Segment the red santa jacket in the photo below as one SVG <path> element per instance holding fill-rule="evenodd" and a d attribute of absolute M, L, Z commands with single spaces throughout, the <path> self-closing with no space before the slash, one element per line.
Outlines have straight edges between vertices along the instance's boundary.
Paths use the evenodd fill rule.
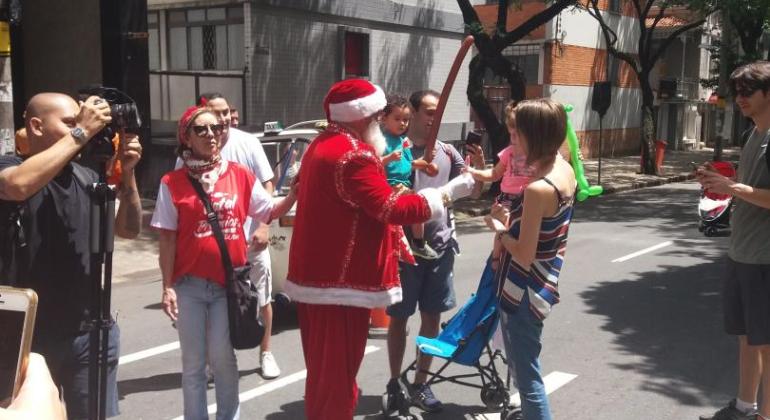
<path fill-rule="evenodd" d="M 431 207 L 424 196 L 415 194 L 395 195 L 386 181 L 383 165 L 371 146 L 358 140 L 344 128 L 333 124 L 313 141 L 304 156 L 300 173 L 296 216 L 290 248 L 288 273 L 285 290 L 294 301 L 317 304 L 333 304 L 373 308 L 386 306 L 401 301 L 401 290 L 398 272 L 397 239 L 389 225 L 407 225 L 427 221 L 431 216 Z"/>

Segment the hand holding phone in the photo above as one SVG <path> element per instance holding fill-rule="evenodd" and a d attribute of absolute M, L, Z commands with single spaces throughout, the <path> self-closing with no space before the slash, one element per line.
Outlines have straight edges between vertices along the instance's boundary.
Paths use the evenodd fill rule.
<path fill-rule="evenodd" d="M 33 333 L 37 304 L 37 295 L 32 289 L 20 289 L 0 286 L 0 407 L 7 407 L 17 395 L 23 378 L 24 370 L 27 365 Z"/>
<path fill-rule="evenodd" d="M 474 130 L 469 132 L 468 131 L 465 142 L 468 145 L 481 145 L 483 137 L 482 134 Z"/>

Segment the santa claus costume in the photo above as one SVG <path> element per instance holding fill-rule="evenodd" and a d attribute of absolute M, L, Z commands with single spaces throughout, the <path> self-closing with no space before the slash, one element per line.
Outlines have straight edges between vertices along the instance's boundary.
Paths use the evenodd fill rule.
<path fill-rule="evenodd" d="M 305 154 L 299 176 L 298 201 L 285 290 L 297 304 L 307 375 L 305 392 L 306 414 L 309 420 L 339 420 L 352 418 L 358 396 L 356 376 L 364 354 L 371 308 L 388 306 L 401 300 L 401 289 L 398 274 L 398 239 L 390 225 L 406 225 L 421 223 L 444 214 L 442 192 L 431 188 L 417 194 L 397 195 L 388 185 L 378 152 L 347 124 L 369 118 L 376 123 L 376 115 L 386 104 L 385 95 L 379 87 L 365 80 L 353 79 L 337 83 L 331 88 L 324 101 L 324 106 L 330 125 L 312 143 Z"/>

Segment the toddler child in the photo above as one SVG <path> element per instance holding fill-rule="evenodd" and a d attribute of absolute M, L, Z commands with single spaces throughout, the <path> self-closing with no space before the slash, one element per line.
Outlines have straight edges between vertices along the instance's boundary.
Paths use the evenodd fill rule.
<path fill-rule="evenodd" d="M 398 95 L 389 95 L 384 112 L 381 127 L 387 143 L 382 159 L 385 169 L 388 182 L 396 191 L 406 191 L 412 187 L 413 156 L 410 149 L 411 145 L 406 134 L 409 124 L 411 113 L 407 99 Z M 423 224 L 415 224 L 410 227 L 412 235 L 412 254 L 425 259 L 435 259 L 439 256 L 425 241 Z"/>
<path fill-rule="evenodd" d="M 474 179 L 484 182 L 495 182 L 502 179 L 500 186 L 501 191 L 495 201 L 510 210 L 513 203 L 521 199 L 525 188 L 530 183 L 533 172 L 532 166 L 527 163 L 526 153 L 521 146 L 518 137 L 514 112 L 515 102 L 510 102 L 506 107 L 504 112 L 506 124 L 510 134 L 510 144 L 498 154 L 499 162 L 491 169 L 480 170 L 469 167 L 467 169 Z M 501 246 L 496 238 L 493 250 L 493 266 L 497 266 L 494 261 L 500 256 Z M 487 215 L 485 219 L 491 217 Z"/>

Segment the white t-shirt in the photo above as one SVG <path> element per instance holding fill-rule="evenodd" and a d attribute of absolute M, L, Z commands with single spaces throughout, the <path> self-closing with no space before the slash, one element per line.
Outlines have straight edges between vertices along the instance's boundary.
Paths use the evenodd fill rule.
<path fill-rule="evenodd" d="M 272 169 L 259 139 L 255 136 L 239 129 L 230 127 L 229 132 L 228 139 L 221 151 L 221 157 L 225 160 L 235 162 L 245 166 L 254 174 L 260 183 L 264 183 L 273 179 L 274 175 Z M 251 218 L 248 218 L 244 223 L 244 231 L 248 233 L 246 237 L 250 239 L 257 225 L 252 223 Z M 175 169 L 180 168 L 183 164 L 181 159 L 177 158 Z"/>

